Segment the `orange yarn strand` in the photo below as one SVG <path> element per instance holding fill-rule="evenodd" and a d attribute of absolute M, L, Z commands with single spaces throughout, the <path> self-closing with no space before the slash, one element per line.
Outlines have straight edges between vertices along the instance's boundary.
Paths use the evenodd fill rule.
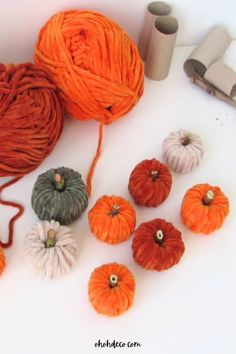
<path fill-rule="evenodd" d="M 20 180 L 21 178 L 22 177 L 17 177 L 4 184 L 0 187 L 0 203 L 1 205 L 10 206 L 15 208 L 18 209 L 18 212 L 13 216 L 9 222 L 8 226 L 9 232 L 8 241 L 5 243 L 1 241 L 0 240 L 0 244 L 3 248 L 7 248 L 11 246 L 13 242 L 13 238 L 14 224 L 17 219 L 22 215 L 24 211 L 24 207 L 19 204 L 12 202 L 3 200 L 1 196 L 2 191 L 6 188 L 14 184 Z"/>
<path fill-rule="evenodd" d="M 87 191 L 89 196 L 91 195 L 92 183 L 92 179 L 97 162 L 101 154 L 102 150 L 103 134 L 103 129 L 104 125 L 102 122 L 99 127 L 99 136 L 98 143 L 97 147 L 96 154 L 93 160 L 87 177 Z"/>
<path fill-rule="evenodd" d="M 4 252 L 1 246 L 0 247 L 0 275 L 1 275 L 4 269 L 6 264 L 6 261 L 5 257 Z"/>

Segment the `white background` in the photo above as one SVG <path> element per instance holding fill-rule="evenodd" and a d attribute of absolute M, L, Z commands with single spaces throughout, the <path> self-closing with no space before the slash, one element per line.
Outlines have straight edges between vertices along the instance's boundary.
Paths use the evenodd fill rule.
<path fill-rule="evenodd" d="M 4 198 L 21 202 L 25 207 L 25 214 L 16 222 L 14 247 L 6 251 L 7 266 L 0 280 L 0 354 L 68 354 L 106 352 L 124 353 L 197 354 L 236 354 L 235 336 L 236 314 L 236 223 L 235 219 L 236 205 L 236 171 L 235 162 L 236 140 L 236 114 L 235 109 L 209 96 L 191 84 L 181 68 L 192 47 L 178 47 L 175 51 L 169 77 L 162 82 L 145 81 L 145 92 L 138 105 L 124 118 L 105 128 L 105 133 L 102 156 L 97 166 L 93 182 L 93 191 L 89 206 L 84 215 L 71 226 L 78 238 L 80 252 L 76 266 L 70 274 L 61 280 L 44 281 L 39 279 L 22 264 L 21 255 L 24 236 L 37 219 L 30 205 L 32 187 L 38 175 L 49 168 L 65 165 L 79 171 L 86 177 L 97 144 L 98 124 L 93 121 L 84 123 L 67 118 L 61 138 L 53 152 L 38 169 L 4 192 Z M 129 175 L 136 163 L 146 158 L 162 159 L 161 143 L 170 132 L 181 128 L 188 129 L 200 135 L 205 146 L 205 155 L 199 167 L 188 175 L 173 174 L 173 186 L 170 196 L 160 207 L 153 209 L 137 207 L 137 225 L 156 217 L 164 218 L 174 223 L 182 232 L 186 250 L 179 264 L 167 271 L 159 273 L 146 271 L 134 262 L 130 247 L 131 241 L 115 246 L 110 246 L 97 241 L 88 229 L 87 212 L 97 199 L 104 194 L 115 194 L 123 196 L 132 202 L 127 189 Z M 47 1 L 1 0 L 0 25 L 0 57 L 2 62 L 32 60 L 33 47 L 39 27 L 57 10 L 74 7 L 93 8 L 113 17 L 137 40 L 147 1 L 73 1 L 53 0 Z M 127 313 L 117 318 L 107 318 L 96 313 L 88 302 L 87 285 L 90 274 L 95 267 L 113 261 L 124 263 L 133 272 L 137 284 L 134 305 Z M 222 228 L 209 236 L 192 234 L 182 225 L 179 214 L 181 201 L 186 190 L 194 184 L 205 182 L 220 186 L 230 200 L 231 211 Z M 232 36 L 236 37 L 236 26 L 233 22 L 236 11 L 236 6 L 233 1 L 216 2 L 212 1 L 177 1 L 172 1 L 174 13 L 180 21 L 179 44 L 194 44 L 214 24 L 221 23 L 227 26 Z M 137 341 L 142 344 L 141 349 L 94 349 L 94 343 L 99 340 Z M 15 210 L 0 207 L 0 234 L 3 239 L 7 233 L 7 223 Z M 227 62 L 235 65 L 236 53 L 236 41 L 227 52 Z"/>
<path fill-rule="evenodd" d="M 33 47 L 39 30 L 48 18 L 58 11 L 74 8 L 82 8 L 96 10 L 101 12 L 117 21 L 136 41 L 139 37 L 148 0 L 43 0 L 0 0 L 0 45 L 1 61 L 4 62 L 28 61 L 33 55 Z M 178 34 L 177 45 L 185 45 L 196 44 L 211 26 L 218 24 L 223 24 L 227 26 L 232 37 L 236 39 L 236 32 L 235 17 L 236 9 L 235 0 L 226 0 L 222 1 L 210 0 L 201 1 L 197 0 L 175 0 L 167 2 L 173 7 L 172 15 L 177 17 L 180 23 Z"/>

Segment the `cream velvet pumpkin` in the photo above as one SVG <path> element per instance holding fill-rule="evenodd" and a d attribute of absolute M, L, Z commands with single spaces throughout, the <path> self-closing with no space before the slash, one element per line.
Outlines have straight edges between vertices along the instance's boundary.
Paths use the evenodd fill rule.
<path fill-rule="evenodd" d="M 43 278 L 47 278 L 47 279 L 60 277 L 69 272 L 76 261 L 77 251 L 77 242 L 71 230 L 68 226 L 61 226 L 59 222 L 53 220 L 51 221 L 44 221 L 36 223 L 27 234 L 24 241 L 23 252 L 23 261 L 37 274 Z"/>
<path fill-rule="evenodd" d="M 203 145 L 201 140 L 199 136 L 184 129 L 179 129 L 181 130 L 170 133 L 168 137 L 165 138 L 162 145 L 164 157 L 169 167 L 173 170 L 179 173 L 188 173 L 198 166 L 203 156 L 204 152 Z"/>

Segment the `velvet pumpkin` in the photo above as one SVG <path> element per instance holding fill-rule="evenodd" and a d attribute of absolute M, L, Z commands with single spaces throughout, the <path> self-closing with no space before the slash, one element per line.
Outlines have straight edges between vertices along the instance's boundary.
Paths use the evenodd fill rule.
<path fill-rule="evenodd" d="M 220 228 L 229 212 L 229 203 L 228 199 L 218 186 L 212 186 L 208 184 L 197 184 L 188 190 L 185 195 L 182 202 L 181 209 L 181 217 L 184 224 L 192 231 L 198 233 L 208 234 Z"/>
<path fill-rule="evenodd" d="M 136 214 L 134 209 L 132 205 L 127 201 L 123 198 L 118 196 L 108 196 L 106 195 L 97 200 L 95 204 L 89 212 L 88 217 L 91 230 L 99 240 L 103 241 L 110 244 L 116 244 L 125 241 L 130 237 L 134 230 L 136 222 Z"/>
<path fill-rule="evenodd" d="M 150 207 L 156 207 L 162 203 L 169 195 L 172 184 L 172 177 L 170 172 L 166 165 L 155 159 L 150 160 L 144 160 L 135 166 L 130 176 L 129 181 L 128 189 L 134 200 L 136 204 L 143 206 Z"/>
<path fill-rule="evenodd" d="M 90 278 L 88 286 L 88 290 L 89 300 L 92 305 L 97 312 L 104 315 L 111 316 L 117 316 L 121 314 L 129 309 L 133 303 L 134 296 L 135 290 L 135 281 L 134 277 L 127 267 L 123 265 L 115 263 L 111 263 L 100 266 L 93 271 Z"/>
<path fill-rule="evenodd" d="M 162 146 L 165 160 L 170 168 L 179 173 L 188 173 L 198 166 L 203 156 L 204 152 L 203 145 L 201 140 L 199 136 L 184 129 L 179 129 L 181 130 L 170 133 L 168 137 L 164 139 Z"/>
<path fill-rule="evenodd" d="M 27 265 L 39 276 L 47 279 L 60 277 L 68 273 L 76 262 L 78 246 L 76 239 L 71 229 L 67 226 L 63 226 L 58 222 L 53 220 L 49 221 L 45 221 L 36 223 L 27 234 L 24 241 L 23 252 L 23 259 L 26 265 Z"/>
<path fill-rule="evenodd" d="M 32 196 L 31 200 L 33 209 L 40 219 L 49 221 L 53 219 L 64 225 L 68 225 L 77 219 L 85 210 L 88 204 L 88 197 L 85 183 L 84 183 L 80 174 L 72 169 L 64 167 L 60 167 L 55 169 L 51 169 L 40 175 L 38 177 L 33 188 Z"/>
<path fill-rule="evenodd" d="M 5 255 L 2 247 L 0 245 L 0 276 L 3 271 L 5 267 L 6 262 L 5 257 Z"/>
<path fill-rule="evenodd" d="M 146 269 L 160 271 L 167 269 L 178 263 L 184 252 L 185 248 L 181 235 L 181 232 L 176 229 L 173 224 L 162 219 L 156 218 L 157 219 L 142 223 L 135 231 L 132 244 L 133 257 L 137 263 Z"/>

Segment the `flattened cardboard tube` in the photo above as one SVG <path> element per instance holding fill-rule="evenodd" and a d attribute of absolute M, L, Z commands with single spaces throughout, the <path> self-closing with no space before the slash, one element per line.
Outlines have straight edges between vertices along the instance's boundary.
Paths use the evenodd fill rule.
<path fill-rule="evenodd" d="M 225 27 L 223 26 L 216 26 L 208 32 L 199 45 L 197 45 L 184 64 L 184 69 L 186 73 L 190 78 L 197 74 L 203 77 L 208 67 L 213 63 L 221 58 L 231 43 L 231 39 Z"/>
<path fill-rule="evenodd" d="M 157 17 L 162 16 L 166 16 L 170 14 L 171 10 L 171 6 L 164 2 L 159 1 L 155 1 L 148 4 L 146 11 L 143 25 L 139 41 L 139 51 L 142 59 L 145 61 L 146 59 L 147 52 L 150 39 L 153 25 L 153 23 Z"/>
<path fill-rule="evenodd" d="M 154 23 L 151 35 L 150 43 L 148 49 L 147 58 L 145 66 L 145 75 L 149 78 L 153 80 L 162 80 L 166 78 L 169 72 L 170 65 L 176 40 L 177 33 L 178 29 L 178 22 L 176 18 L 168 16 L 157 18 Z"/>
<path fill-rule="evenodd" d="M 224 93 L 229 96 L 233 99 L 235 99 L 236 93 L 236 73 L 222 61 L 220 60 L 212 64 L 207 70 L 204 76 L 204 78 L 214 86 Z"/>

